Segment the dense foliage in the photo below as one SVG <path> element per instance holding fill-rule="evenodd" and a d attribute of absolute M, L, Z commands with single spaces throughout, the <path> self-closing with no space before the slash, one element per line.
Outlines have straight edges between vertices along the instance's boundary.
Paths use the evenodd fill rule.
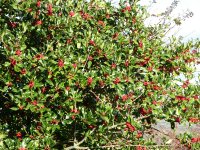
<path fill-rule="evenodd" d="M 193 72 L 195 72 L 195 64 L 199 63 L 199 41 L 184 43 L 173 37 L 167 42 L 163 40 L 169 27 L 161 24 L 145 27 L 144 22 L 149 16 L 145 7 L 140 6 L 138 2 L 132 1 L 128 4 L 121 1 L 120 6 L 116 8 L 108 2 L 96 1 L 88 2 L 84 0 L 50 0 L 46 1 L 28 0 L 0 0 L 0 107 L 0 145 L 2 149 L 18 150 L 33 149 L 76 149 L 87 148 L 95 149 L 116 146 L 121 147 L 134 146 L 138 149 L 147 149 L 139 145 L 151 146 L 156 144 L 152 141 L 144 138 L 145 132 L 149 130 L 152 124 L 161 119 L 171 123 L 171 127 L 175 128 L 175 123 L 182 123 L 186 122 L 199 123 L 199 84 L 190 84 L 189 80 L 193 78 Z M 187 80 L 183 82 L 177 75 L 184 75 Z M 198 139 L 197 142 L 188 141 L 198 148 Z"/>

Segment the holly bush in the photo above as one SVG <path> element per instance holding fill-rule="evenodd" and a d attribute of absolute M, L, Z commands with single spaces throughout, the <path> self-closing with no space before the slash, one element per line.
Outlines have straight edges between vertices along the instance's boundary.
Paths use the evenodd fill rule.
<path fill-rule="evenodd" d="M 195 65 L 199 63 L 199 40 L 192 40 L 184 43 L 178 38 L 170 37 L 167 43 L 164 39 L 169 27 L 161 24 L 149 26 L 143 24 L 149 16 L 146 8 L 142 6 L 136 1 L 130 1 L 128 4 L 121 0 L 119 7 L 112 6 L 111 2 L 78 0 L 50 0 L 46 1 L 28 0 L 0 0 L 0 7 L 0 101 L 0 128 L 1 136 L 0 143 L 1 149 L 19 150 L 62 149 L 99 149 L 116 147 L 121 148 L 128 148 L 145 149 L 149 146 L 156 146 L 154 142 L 144 136 L 147 131 L 159 120 L 164 120 L 171 123 L 173 129 L 176 123 L 182 123 L 186 122 L 199 123 L 199 85 L 190 83 L 195 71 Z M 181 80 L 177 75 L 184 75 L 186 81 Z"/>

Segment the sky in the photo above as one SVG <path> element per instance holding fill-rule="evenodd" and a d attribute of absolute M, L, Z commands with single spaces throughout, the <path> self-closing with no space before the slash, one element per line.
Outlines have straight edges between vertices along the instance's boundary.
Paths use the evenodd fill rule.
<path fill-rule="evenodd" d="M 179 0 L 178 6 L 177 7 L 172 14 L 173 17 L 176 17 L 183 14 L 188 10 L 194 13 L 193 17 L 189 18 L 185 21 L 183 22 L 181 26 L 177 27 L 172 31 L 178 36 L 183 36 L 185 41 L 186 41 L 192 38 L 200 38 L 200 10 L 199 8 L 200 4 L 200 0 Z M 173 0 L 155 0 L 157 2 L 152 4 L 153 0 L 142 0 L 141 4 L 145 4 L 147 5 L 151 4 L 150 10 L 149 8 L 150 13 L 159 13 L 165 11 L 167 7 L 169 7 Z"/>
<path fill-rule="evenodd" d="M 183 14 L 188 10 L 192 12 L 193 12 L 194 15 L 190 18 L 188 18 L 179 26 L 173 29 L 170 34 L 172 35 L 172 34 L 178 37 L 178 36 L 182 36 L 185 42 L 191 39 L 199 38 L 200 40 L 200 8 L 199 10 L 200 4 L 200 0 L 179 0 L 179 2 L 175 10 L 173 11 L 172 16 L 173 17 L 177 17 Z M 140 4 L 150 6 L 149 8 L 148 6 L 148 12 L 149 10 L 150 14 L 157 14 L 161 13 L 165 11 L 167 7 L 171 6 L 169 5 L 175 0 L 141 0 Z M 197 68 L 196 72 L 194 74 L 195 77 L 189 82 L 195 83 L 197 81 L 199 85 L 200 83 L 198 76 L 200 73 L 200 65 L 198 65 Z M 111 0 L 117 7 L 117 3 L 118 5 L 119 0 Z M 185 81 L 184 76 L 179 77 Z M 154 22 L 155 22 L 152 18 L 151 23 Z"/>
<path fill-rule="evenodd" d="M 200 38 L 200 11 L 199 7 L 200 5 L 200 0 L 179 0 L 177 7 L 172 14 L 173 17 L 175 17 L 179 16 L 188 10 L 193 12 L 194 15 L 190 18 L 188 18 L 183 22 L 181 26 L 174 28 L 171 32 L 171 34 L 173 34 L 176 36 L 182 36 L 184 41 L 186 41 L 191 39 Z M 149 12 L 154 14 L 158 13 L 158 14 L 165 11 L 168 6 L 169 8 L 170 4 L 175 0 L 141 0 L 141 4 L 145 5 L 149 5 L 152 7 L 149 7 Z M 194 74 L 194 78 L 189 82 L 194 83 L 197 81 L 199 85 L 200 83 L 198 77 L 200 73 L 200 65 L 198 65 L 197 68 L 196 72 Z M 181 77 L 184 80 L 186 80 L 182 74 Z M 152 3 L 154 1 L 157 3 Z"/>
<path fill-rule="evenodd" d="M 200 4 L 200 0 L 179 0 L 178 6 L 177 7 L 172 14 L 173 17 L 179 16 L 188 10 L 192 11 L 194 13 L 193 17 L 189 18 L 184 22 L 183 21 L 182 25 L 174 29 L 173 32 L 174 32 L 176 36 L 183 36 L 185 41 L 186 41 L 193 38 L 200 38 L 200 10 L 199 8 Z M 150 13 L 154 14 L 158 13 L 158 14 L 165 11 L 167 7 L 171 6 L 170 5 L 174 0 L 141 0 L 140 4 L 141 3 L 143 5 L 150 5 L 152 6 L 148 9 Z M 110 0 L 117 5 L 117 3 L 120 1 L 118 0 Z M 153 1 L 157 2 L 155 3 L 153 3 Z"/>

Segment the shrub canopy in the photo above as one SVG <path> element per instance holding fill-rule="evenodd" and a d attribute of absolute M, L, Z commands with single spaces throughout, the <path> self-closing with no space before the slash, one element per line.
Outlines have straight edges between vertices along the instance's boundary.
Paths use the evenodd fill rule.
<path fill-rule="evenodd" d="M 154 145 L 155 143 L 145 140 L 143 136 L 147 130 L 151 128 L 151 125 L 162 119 L 171 123 L 173 129 L 176 122 L 181 123 L 188 121 L 198 123 L 199 113 L 199 84 L 190 84 L 189 80 L 193 78 L 195 64 L 199 63 L 199 41 L 191 41 L 184 43 L 175 37 L 169 38 L 169 42 L 162 40 L 170 27 L 160 24 L 152 26 L 145 26 L 144 22 L 149 16 L 145 8 L 135 1 L 130 1 L 129 5 L 122 2 L 117 9 L 108 2 L 77 0 L 52 0 L 44 1 L 28 0 L 24 1 L 8 0 L 0 0 L 0 7 L 0 90 L 0 98 L 1 144 L 2 148 L 17 149 L 57 149 L 85 147 L 93 149 L 104 148 L 114 145 L 126 146 L 130 145 Z M 182 82 L 176 75 L 184 75 L 187 80 Z M 179 79 L 181 84 L 176 84 Z"/>

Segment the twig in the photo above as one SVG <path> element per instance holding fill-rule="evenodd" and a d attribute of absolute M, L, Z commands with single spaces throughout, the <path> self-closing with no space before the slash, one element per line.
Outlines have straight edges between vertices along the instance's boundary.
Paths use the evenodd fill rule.
<path fill-rule="evenodd" d="M 151 145 L 147 146 L 143 145 L 130 145 L 132 144 L 128 145 L 126 143 L 125 147 L 138 147 L 139 146 L 144 148 L 145 147 L 169 147 L 169 145 Z M 108 145 L 97 147 L 100 148 L 113 148 L 116 147 L 114 148 L 118 147 L 122 147 L 122 145 L 116 145 L 118 144 L 114 145 Z"/>
<path fill-rule="evenodd" d="M 117 124 L 116 124 L 112 126 L 108 127 L 108 130 L 115 128 L 119 126 L 125 125 L 125 122 Z"/>
<path fill-rule="evenodd" d="M 137 121 L 148 118 L 151 116 L 149 115 L 147 116 L 143 116 L 136 119 L 136 121 Z"/>
<path fill-rule="evenodd" d="M 89 48 L 88 53 L 85 64 L 82 71 L 83 73 L 85 69 L 88 62 L 88 59 L 90 58 L 88 58 L 90 54 L 91 50 Z"/>
<path fill-rule="evenodd" d="M 82 144 L 87 138 L 87 136 L 86 136 L 78 143 L 76 144 L 78 145 Z M 94 132 L 95 128 L 89 133 L 92 134 Z"/>
<path fill-rule="evenodd" d="M 108 127 L 109 130 L 115 128 L 119 126 L 121 126 L 127 124 L 124 122 L 122 123 L 116 124 L 112 126 Z M 151 116 L 144 116 L 137 118 L 136 121 L 138 121 L 149 117 Z"/>
<path fill-rule="evenodd" d="M 167 136 L 171 136 L 170 135 L 162 131 L 160 131 L 160 130 L 153 127 L 151 127 L 152 129 L 157 131 Z"/>
<path fill-rule="evenodd" d="M 65 150 L 78 149 L 88 149 L 89 150 L 89 147 L 82 147 L 78 146 L 81 145 L 87 138 L 87 136 L 85 136 L 80 142 L 76 143 L 75 142 L 73 146 L 70 146 L 64 149 Z M 95 128 L 90 132 L 90 134 L 94 132 Z"/>
<path fill-rule="evenodd" d="M 98 95 L 95 94 L 97 93 L 95 93 L 91 90 L 89 91 L 97 98 L 101 100 Z"/>
<path fill-rule="evenodd" d="M 164 36 L 173 29 L 176 25 L 175 23 L 172 27 L 167 30 L 164 34 Z"/>
<path fill-rule="evenodd" d="M 77 149 L 85 149 L 89 150 L 89 148 L 87 147 L 80 147 L 76 145 L 75 146 L 71 146 L 64 149 L 66 150 Z"/>
<path fill-rule="evenodd" d="M 134 99 L 134 101 L 140 98 L 144 93 L 144 91 L 142 91 L 140 95 Z"/>

